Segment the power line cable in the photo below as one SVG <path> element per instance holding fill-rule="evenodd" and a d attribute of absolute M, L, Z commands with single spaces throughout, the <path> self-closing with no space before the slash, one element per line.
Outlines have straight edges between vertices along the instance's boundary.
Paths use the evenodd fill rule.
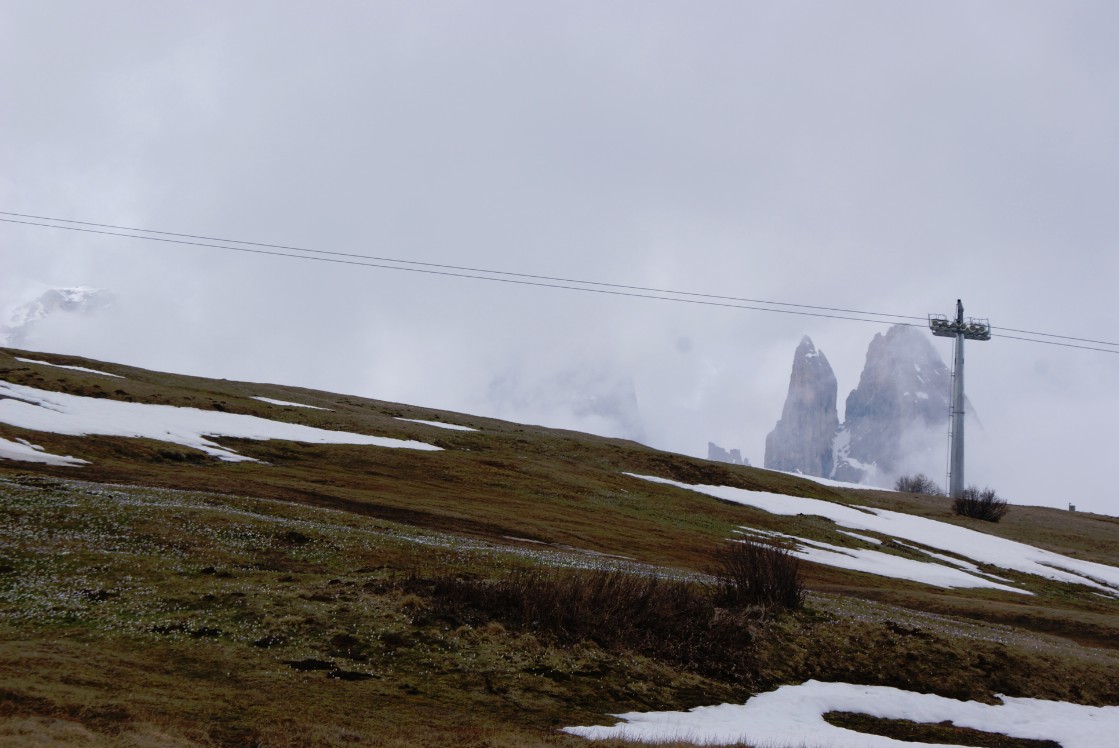
<path fill-rule="evenodd" d="M 58 226 L 0 218 L 0 222 L 59 229 L 141 240 L 228 250 L 257 255 L 266 255 L 294 259 L 400 271 L 449 277 L 470 279 L 546 288 L 551 288 L 634 298 L 641 298 L 697 305 L 749 310 L 880 324 L 891 324 L 881 320 L 822 313 L 718 302 L 603 289 L 479 275 L 441 270 L 399 266 L 353 260 L 288 254 L 269 250 L 149 236 L 65 226 Z M 894 324 L 923 328 L 923 324 L 898 322 Z"/>
<path fill-rule="evenodd" d="M 993 328 L 991 335 L 998 338 L 1036 343 L 1071 348 L 1109 353 L 1115 354 L 1119 354 L 1119 350 L 1106 349 L 1047 340 L 1041 340 L 1030 338 L 1002 334 L 998 332 L 998 328 Z M 1067 338 L 1074 340 L 1081 340 L 1078 338 Z M 1051 336 L 1054 337 L 1067 337 L 1065 336 Z"/>
<path fill-rule="evenodd" d="M 752 304 L 763 304 L 871 316 L 925 321 L 926 317 L 920 317 L 775 301 L 648 287 L 523 273 L 453 265 L 343 252 L 321 250 L 276 244 L 155 230 L 1 211 L 0 215 L 5 215 L 64 223 L 69 223 L 123 231 L 147 233 L 184 238 L 285 250 L 386 262 L 476 273 L 483 273 L 563 283 L 570 283 L 653 293 L 662 293 Z M 64 226 L 51 226 L 63 229 L 69 228 Z"/>
<path fill-rule="evenodd" d="M 1119 346 L 1119 343 L 1054 334 L 1003 327 L 1001 326 L 995 329 L 1037 336 L 1047 337 L 1111 346 Z M 1006 338 L 1011 336 L 1002 336 Z"/>
<path fill-rule="evenodd" d="M 470 272 L 490 274 L 566 283 L 573 283 L 654 293 L 664 293 L 710 299 L 776 306 L 784 306 L 871 316 L 924 321 L 925 317 L 884 313 L 757 299 L 611 283 L 470 267 L 384 257 L 354 253 L 321 250 L 269 243 L 181 233 L 28 214 L 0 211 L 0 215 L 7 215 L 126 231 L 261 247 L 335 256 L 373 260 L 379 262 L 388 262 Z M 997 329 L 1029 335 L 1119 347 L 1119 343 L 1114 342 L 1004 327 Z"/>
<path fill-rule="evenodd" d="M 921 324 L 897 321 L 891 324 L 914 327 L 924 327 L 924 317 L 880 313 L 821 306 L 759 300 L 735 297 L 519 273 L 303 248 L 280 245 L 136 228 L 0 211 L 0 215 L 15 216 L 121 230 L 109 231 L 0 218 L 0 222 L 174 244 L 227 250 L 258 255 L 264 255 L 442 276 L 602 294 L 634 298 L 642 298 L 683 303 L 880 324 L 888 324 L 884 320 L 845 316 L 851 314 L 898 319 L 922 320 Z M 1117 347 L 1119 343 L 1007 328 L 993 328 L 992 336 L 1015 340 L 1108 353 L 1119 353 L 1115 350 L 1002 334 L 1001 330 Z M 296 255 L 248 247 L 281 249 L 327 256 Z M 148 236 L 123 232 L 139 232 L 162 236 Z M 563 285 L 575 283 L 598 288 Z M 727 301 L 747 302 L 743 304 L 722 303 Z M 247 247 L 235 247 L 228 244 L 243 244 Z M 824 314 L 825 310 L 844 314 Z M 186 241 L 186 239 L 203 239 L 207 241 Z M 796 309 L 820 310 L 815 312 L 801 311 Z M 779 310 L 773 306 L 793 307 Z M 673 294 L 677 296 L 663 296 L 655 294 Z M 421 267 L 403 267 L 399 265 L 412 265 Z M 696 298 L 677 298 L 688 295 Z M 770 306 L 752 306 L 765 303 Z"/>

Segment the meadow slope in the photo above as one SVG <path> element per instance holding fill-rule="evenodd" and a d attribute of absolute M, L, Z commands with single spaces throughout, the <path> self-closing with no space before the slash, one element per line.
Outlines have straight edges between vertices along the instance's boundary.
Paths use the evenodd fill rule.
<path fill-rule="evenodd" d="M 72 357 L 0 349 L 0 448 L 0 509 L 0 743 L 56 745 L 580 745 L 582 740 L 556 731 L 567 724 L 601 724 L 605 714 L 741 701 L 762 690 L 812 679 L 888 686 L 990 702 L 997 693 L 1097 705 L 1119 704 L 1119 601 L 1100 586 L 1009 568 L 884 532 L 851 532 L 831 512 L 896 513 L 974 531 L 1089 564 L 1118 565 L 1119 519 L 1018 506 L 998 525 L 960 519 L 942 498 L 823 486 L 794 476 L 660 452 L 632 442 L 293 387 L 179 376 Z M 980 575 L 1012 588 L 943 586 L 808 561 L 803 568 L 809 595 L 801 611 L 719 611 L 705 638 L 686 620 L 677 629 L 573 634 L 522 620 L 451 591 L 542 569 L 561 575 L 611 573 L 661 580 L 687 596 L 709 583 L 715 551 L 743 529 L 850 556 L 872 553 L 882 568 L 928 563 Z M 827 502 L 828 511 L 783 513 L 691 489 L 698 485 L 728 487 L 789 506 L 810 500 Z M 70 424 L 94 402 L 102 422 L 127 405 L 128 419 L 94 435 L 88 425 L 44 430 L 37 407 Z M 281 424 L 275 430 L 229 431 L 234 416 Z M 30 462 L 37 453 L 70 460 Z"/>

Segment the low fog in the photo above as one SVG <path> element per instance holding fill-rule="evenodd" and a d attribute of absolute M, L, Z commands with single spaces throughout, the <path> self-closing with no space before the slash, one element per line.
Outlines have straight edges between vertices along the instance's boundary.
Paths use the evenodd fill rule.
<path fill-rule="evenodd" d="M 967 345 L 968 482 L 994 487 L 1009 501 L 1119 514 L 1110 468 L 1119 413 L 1119 346 L 1055 339 L 1106 353 L 1000 338 L 1005 327 L 1115 342 L 1119 179 L 1119 50 L 1113 43 L 1119 8 L 1099 2 L 677 4 L 667 3 L 255 3 L 25 3 L 0 1 L 0 164 L 0 210 L 423 262 L 901 315 L 951 314 L 959 297 L 968 316 L 991 318 L 996 338 Z M 762 464 L 765 436 L 780 416 L 795 348 L 805 333 L 827 354 L 839 382 L 839 418 L 880 323 L 672 302 L 234 252 L 0 222 L 0 319 L 52 287 L 88 286 L 112 293 L 113 304 L 86 314 L 57 312 L 28 328 L 22 346 L 191 374 L 298 385 L 631 438 L 664 449 L 705 457 L 708 440 Z M 928 474 L 944 481 L 947 434 Z M 931 338 L 942 358 L 951 361 L 951 340 Z"/>

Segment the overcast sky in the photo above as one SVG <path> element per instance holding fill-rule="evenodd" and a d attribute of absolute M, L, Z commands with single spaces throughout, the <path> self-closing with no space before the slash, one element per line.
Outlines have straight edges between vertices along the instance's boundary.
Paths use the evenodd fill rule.
<path fill-rule="evenodd" d="M 968 313 L 1002 326 L 1115 342 L 1119 272 L 1119 5 L 1113 2 L 524 2 L 0 2 L 0 210 L 430 262 L 906 315 L 949 314 L 960 297 Z M 762 463 L 765 436 L 781 414 L 794 348 L 805 333 L 827 354 L 838 376 L 840 406 L 858 380 L 869 341 L 884 325 L 608 296 L 158 244 L 0 223 L 0 305 L 7 309 L 51 286 L 87 285 L 114 291 L 118 303 L 104 314 L 41 325 L 34 343 L 43 349 L 110 359 L 165 370 L 304 386 L 608 433 L 628 426 L 579 407 L 588 394 L 623 402 L 631 385 L 646 442 L 658 447 L 703 456 L 709 439 Z M 980 419 L 968 431 L 967 482 L 993 486 L 1012 501 L 1119 513 L 1114 454 L 1119 443 L 1119 355 L 997 339 L 968 347 L 967 391 Z M 950 361 L 952 341 L 936 338 L 936 348 Z"/>

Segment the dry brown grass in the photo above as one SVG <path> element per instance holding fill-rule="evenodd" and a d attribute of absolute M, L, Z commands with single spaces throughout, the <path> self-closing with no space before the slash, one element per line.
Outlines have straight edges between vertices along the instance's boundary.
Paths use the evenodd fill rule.
<path fill-rule="evenodd" d="M 601 723 L 608 712 L 680 708 L 745 699 L 754 690 L 811 677 L 904 687 L 964 698 L 990 699 L 994 692 L 1102 703 L 1114 697 L 1114 657 L 1092 660 L 1034 638 L 958 637 L 950 620 L 933 627 L 886 605 L 875 616 L 812 604 L 801 614 L 751 617 L 737 623 L 742 647 L 716 636 L 686 637 L 674 625 L 652 621 L 604 639 L 601 619 L 573 623 L 563 636 L 514 616 L 499 624 L 493 608 L 449 602 L 436 588 L 451 572 L 473 590 L 546 564 L 586 565 L 589 557 L 574 552 L 533 555 L 339 513 L 268 501 L 146 489 L 112 489 L 31 479 L 2 485 L 5 572 L 0 575 L 0 716 L 50 733 L 78 723 L 104 744 L 158 731 L 197 745 L 317 745 L 380 744 L 575 745 L 579 740 L 553 733 L 560 725 Z M 327 670 L 298 670 L 285 663 L 328 662 Z M 743 657 L 746 670 L 709 667 Z M 665 589 L 695 589 L 692 582 L 657 583 Z M 358 682 L 330 677 L 346 673 L 373 675 Z M 615 561 L 637 581 L 642 567 Z"/>
<path fill-rule="evenodd" d="M 990 733 L 943 723 L 932 725 L 916 723 L 908 720 L 883 719 L 861 714 L 834 712 L 824 714 L 824 719 L 833 725 L 866 733 L 887 736 L 895 739 L 939 743 L 980 748 L 1062 748 L 1055 741 L 1017 738 L 995 733 Z"/>
<path fill-rule="evenodd" d="M 0 747 L 5 748 L 131 748 L 195 748 L 199 744 L 171 734 L 156 726 L 132 722 L 125 727 L 110 733 L 100 732 L 74 720 L 39 717 L 13 717 L 0 720 Z"/>

